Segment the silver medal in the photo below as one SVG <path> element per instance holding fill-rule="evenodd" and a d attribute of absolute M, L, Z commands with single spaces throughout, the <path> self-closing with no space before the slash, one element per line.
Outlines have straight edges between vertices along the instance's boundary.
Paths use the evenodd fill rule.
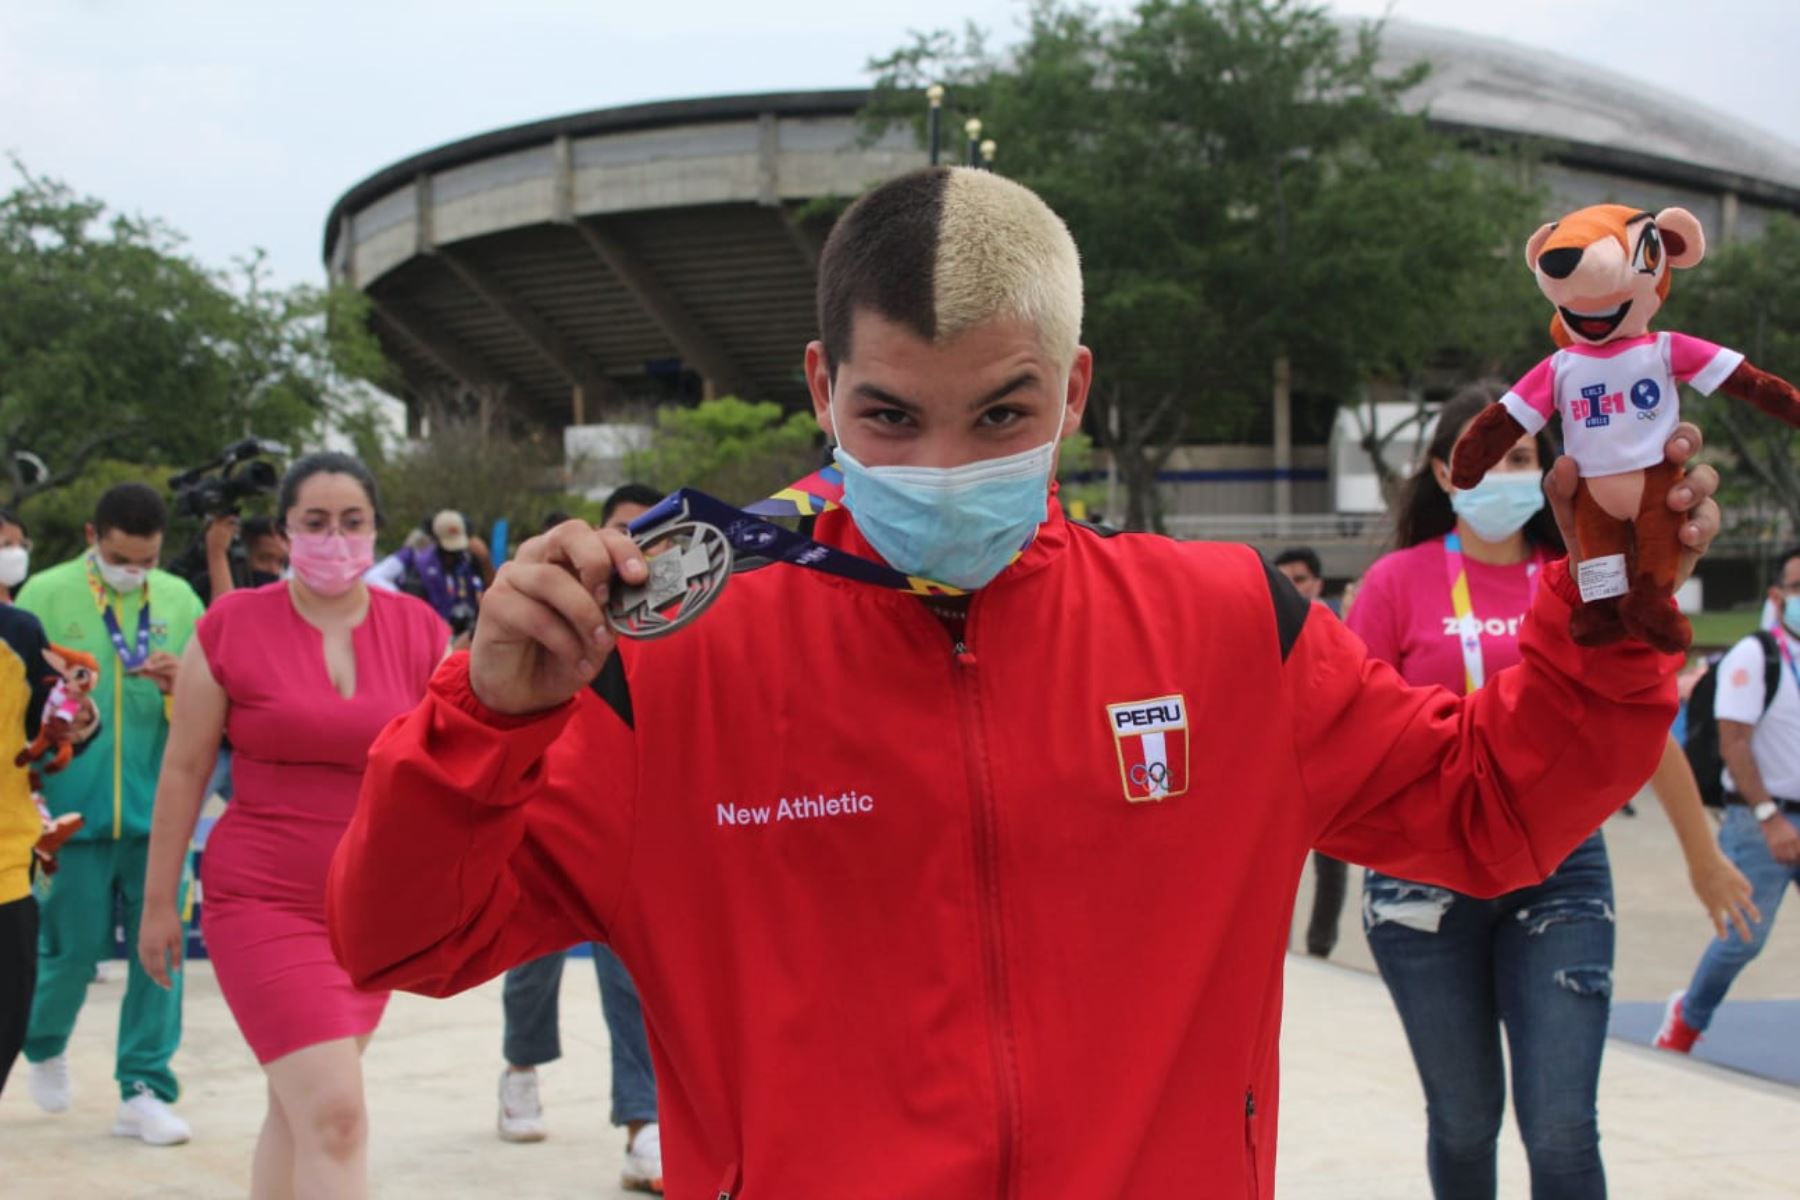
<path fill-rule="evenodd" d="M 645 551 L 649 575 L 642 584 L 622 587 L 615 585 L 605 610 L 608 625 L 621 637 L 647 639 L 668 635 L 698 617 L 721 593 L 733 569 L 733 549 L 724 534 L 715 526 L 683 516 L 645 531 L 635 539 Z"/>

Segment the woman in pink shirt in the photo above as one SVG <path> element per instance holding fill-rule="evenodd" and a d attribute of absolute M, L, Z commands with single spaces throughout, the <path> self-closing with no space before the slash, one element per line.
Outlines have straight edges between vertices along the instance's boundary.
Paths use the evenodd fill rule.
<path fill-rule="evenodd" d="M 366 1130 L 360 1057 L 379 1021 L 388 995 L 357 990 L 331 952 L 325 926 L 324 885 L 331 856 L 354 810 L 370 746 L 389 721 L 417 705 L 449 642 L 449 628 L 424 602 L 364 585 L 380 519 L 379 491 L 366 466 L 350 456 L 325 451 L 294 462 L 281 485 L 277 507 L 291 546 L 292 579 L 220 597 L 199 624 L 177 676 L 171 732 L 156 798 L 138 953 L 148 973 L 165 987 L 181 960 L 182 930 L 173 899 L 223 733 L 234 746 L 235 797 L 210 837 L 204 861 L 204 935 L 220 990 L 268 1081 L 268 1109 L 252 1163 L 251 1197 L 327 1196 L 349 1200 L 366 1195 Z"/>
<path fill-rule="evenodd" d="M 1541 884 L 1488 900 L 1369 872 L 1364 883 L 1364 926 L 1374 956 L 1402 1019 L 1428 1104 L 1428 1171 L 1437 1200 L 1491 1200 L 1497 1190 L 1495 1144 L 1505 1112 L 1506 1078 L 1500 1043 L 1504 1027 L 1511 1058 L 1514 1102 L 1536 1200 L 1605 1196 L 1595 1102 L 1609 1016 L 1615 921 L 1610 868 L 1602 835 L 1597 831 Z M 1463 694 L 1520 659 L 1518 635 L 1543 564 L 1564 551 L 1541 488 L 1554 451 L 1543 432 L 1525 435 L 1478 487 L 1458 492 L 1449 485 L 1449 454 L 1463 428 L 1506 389 L 1479 383 L 1455 396 L 1440 413 L 1425 461 L 1405 486 L 1397 507 L 1396 550 L 1377 561 L 1365 575 L 1346 620 L 1376 658 L 1388 661 L 1413 685 L 1437 684 Z M 1672 741 L 1652 782 L 1678 830 L 1696 890 L 1721 930 L 1725 919 L 1741 920 L 1750 887 L 1712 845 L 1691 771 Z"/>

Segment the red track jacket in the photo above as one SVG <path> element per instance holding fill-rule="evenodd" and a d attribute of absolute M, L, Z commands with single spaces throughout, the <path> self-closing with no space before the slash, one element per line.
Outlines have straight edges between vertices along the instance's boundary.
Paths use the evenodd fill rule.
<path fill-rule="evenodd" d="M 738 577 L 697 625 L 663 641 L 622 645 L 592 690 L 554 712 L 514 720 L 483 709 L 460 656 L 442 667 L 421 707 L 389 728 L 372 751 L 360 808 L 337 853 L 328 894 L 336 954 L 360 985 L 451 995 L 527 959 L 591 938 L 612 943 L 639 984 L 658 1078 L 669 1196 L 679 1199 L 1265 1197 L 1273 1193 L 1283 959 L 1299 874 L 1310 849 L 1466 892 L 1491 895 L 1539 881 L 1651 775 L 1675 711 L 1674 660 L 1634 643 L 1584 651 L 1565 632 L 1574 590 L 1562 561 L 1550 566 L 1522 634 L 1523 663 L 1471 698 L 1407 686 L 1324 609 L 1308 605 L 1249 548 L 1091 532 L 1054 513 L 1024 556 L 974 598 L 962 647 L 917 598 L 781 565 Z M 873 555 L 839 511 L 820 520 L 820 539 Z"/>

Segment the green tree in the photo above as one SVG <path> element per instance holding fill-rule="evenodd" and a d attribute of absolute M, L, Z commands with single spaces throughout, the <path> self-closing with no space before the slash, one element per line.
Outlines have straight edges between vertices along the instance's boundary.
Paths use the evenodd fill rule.
<path fill-rule="evenodd" d="M 733 504 L 750 503 L 813 471 L 819 465 L 818 430 L 811 412 L 784 413 L 778 404 L 722 397 L 695 406 L 659 409 L 650 447 L 627 458 L 627 473 L 667 492 L 689 485 Z"/>
<path fill-rule="evenodd" d="M 429 438 L 392 449 L 384 443 L 370 420 L 353 418 L 348 422 L 356 452 L 376 475 L 388 521 L 379 539 L 384 550 L 397 549 L 409 533 L 442 509 L 455 509 L 468 517 L 471 533 L 487 537 L 497 519 L 507 518 L 513 545 L 537 533 L 547 515 L 557 512 L 597 519 L 598 506 L 567 490 L 562 472 L 560 447 L 541 437 L 517 436 L 504 430 L 483 427 L 477 419 L 441 417 L 434 422 Z"/>
<path fill-rule="evenodd" d="M 347 380 L 381 375 L 380 351 L 365 326 L 355 292 L 271 287 L 260 253 L 239 261 L 229 273 L 210 270 L 183 253 L 179 236 L 159 221 L 110 212 L 105 204 L 15 164 L 20 183 L 0 200 L 0 492 L 15 506 L 36 493 L 67 486 L 99 459 L 188 463 L 212 457 L 225 442 L 248 433 L 284 441 L 301 441 L 321 433 Z"/>
<path fill-rule="evenodd" d="M 1525 304 L 1530 280 L 1498 275 L 1532 221 L 1534 197 L 1512 174 L 1446 139 L 1400 108 L 1403 96 L 1424 77 L 1423 65 L 1393 78 L 1377 70 L 1378 28 L 1347 39 L 1322 9 L 1286 0 L 1143 0 L 1121 17 L 1057 0 L 1038 0 L 1029 11 L 1023 44 L 998 56 L 980 31 L 929 34 L 871 65 L 878 79 L 866 122 L 872 131 L 920 113 L 919 89 L 936 80 L 948 85 L 947 129 L 976 114 L 1000 146 L 997 165 L 1038 192 L 1067 220 L 1083 253 L 1088 300 L 1085 339 L 1097 352 L 1095 410 L 1129 493 L 1128 525 L 1160 524 L 1154 477 L 1173 446 L 1185 440 L 1233 440 L 1265 431 L 1272 393 L 1291 379 L 1301 428 L 1324 430 L 1338 402 L 1371 375 L 1405 379 L 1448 360 L 1474 371 L 1525 352 L 1519 320 L 1493 321 L 1496 290 Z"/>
<path fill-rule="evenodd" d="M 1699 267 L 1675 277 L 1666 314 L 1658 318 L 1657 327 L 1691 333 L 1742 351 L 1753 365 L 1800 384 L 1800 221 L 1781 215 L 1772 219 L 1762 238 L 1713 249 Z M 1726 509 L 1753 525 L 1764 524 L 1766 534 L 1790 536 L 1800 525 L 1800 432 L 1719 391 L 1704 399 L 1689 393 L 1686 397 L 1693 415 L 1711 435 L 1711 448 L 1728 452 L 1738 469 L 1726 472 L 1722 487 Z M 1785 516 L 1785 531 L 1772 517 Z"/>

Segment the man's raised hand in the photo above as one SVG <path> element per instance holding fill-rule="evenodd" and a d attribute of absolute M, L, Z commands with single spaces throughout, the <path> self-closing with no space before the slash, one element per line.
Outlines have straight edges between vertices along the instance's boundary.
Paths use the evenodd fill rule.
<path fill-rule="evenodd" d="M 516 715 L 546 710 L 567 701 L 592 680 L 613 648 L 614 637 L 602 614 L 614 576 L 633 586 L 648 576 L 642 550 L 624 532 L 597 529 L 574 519 L 524 543 L 511 561 L 501 568 L 483 602 L 471 652 L 470 681 L 478 700 L 497 713 Z"/>

